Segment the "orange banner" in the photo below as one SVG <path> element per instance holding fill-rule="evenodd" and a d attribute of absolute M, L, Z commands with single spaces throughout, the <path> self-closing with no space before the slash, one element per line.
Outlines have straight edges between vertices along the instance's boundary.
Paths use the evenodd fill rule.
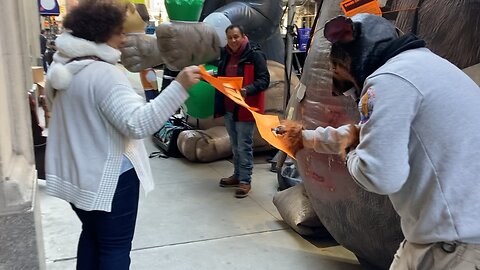
<path fill-rule="evenodd" d="M 252 114 L 255 119 L 257 128 L 262 138 L 276 148 L 283 151 L 293 158 L 294 158 L 291 150 L 284 145 L 283 140 L 272 132 L 272 128 L 276 128 L 281 123 L 277 115 L 265 115 L 257 113 L 258 109 L 249 106 L 244 100 L 240 93 L 240 90 L 242 86 L 242 77 L 220 77 L 216 78 L 210 75 L 202 65 L 200 67 L 202 78 L 213 86 L 219 91 L 238 104 L 248 109 Z"/>
<path fill-rule="evenodd" d="M 377 15 L 381 16 L 382 14 L 379 4 L 377 0 L 346 0 L 342 2 L 341 1 L 340 5 L 342 9 L 346 16 L 351 17 L 359 13 L 368 13 Z"/>

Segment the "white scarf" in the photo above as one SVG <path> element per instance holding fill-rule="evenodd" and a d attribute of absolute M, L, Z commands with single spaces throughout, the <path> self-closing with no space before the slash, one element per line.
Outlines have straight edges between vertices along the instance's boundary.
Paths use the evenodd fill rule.
<path fill-rule="evenodd" d="M 47 99 L 50 106 L 56 91 L 67 89 L 70 85 L 73 75 L 77 73 L 87 66 L 96 60 L 89 59 L 69 62 L 71 60 L 79 57 L 94 56 L 99 58 L 102 60 L 111 64 L 116 64 L 120 59 L 121 52 L 105 43 L 97 43 L 73 36 L 68 32 L 63 32 L 56 40 L 57 51 L 54 55 L 52 64 L 47 73 L 46 87 Z"/>

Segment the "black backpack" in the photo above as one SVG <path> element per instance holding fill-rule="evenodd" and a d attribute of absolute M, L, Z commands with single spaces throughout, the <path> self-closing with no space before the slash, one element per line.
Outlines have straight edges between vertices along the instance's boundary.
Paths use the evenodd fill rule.
<path fill-rule="evenodd" d="M 165 158 L 172 157 L 183 157 L 182 153 L 178 149 L 177 141 L 179 134 L 183 131 L 192 129 L 192 127 L 188 125 L 185 118 L 181 114 L 176 114 L 171 117 L 164 125 L 162 128 L 153 134 L 152 139 L 155 144 L 162 151 L 158 152 L 154 152 L 150 154 L 150 158 L 156 156 Z"/>

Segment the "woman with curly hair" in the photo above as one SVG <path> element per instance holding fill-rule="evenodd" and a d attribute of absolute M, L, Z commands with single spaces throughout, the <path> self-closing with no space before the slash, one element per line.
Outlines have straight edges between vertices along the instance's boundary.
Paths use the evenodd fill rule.
<path fill-rule="evenodd" d="M 77 256 L 77 269 L 128 269 L 130 264 L 130 253 L 137 215 L 140 184 L 147 193 L 153 189 L 153 180 L 145 146 L 141 140 L 157 131 L 188 97 L 187 89 L 199 81 L 200 75 L 198 67 L 193 66 L 183 69 L 174 81 L 156 98 L 147 103 L 135 92 L 127 78 L 115 65 L 120 60 L 120 47 L 125 37 L 122 31 L 125 18 L 125 9 L 111 2 L 101 1 L 84 1 L 67 15 L 63 23 L 67 30 L 56 39 L 57 51 L 53 57 L 54 61 L 47 75 L 47 94 L 52 110 L 46 155 L 46 169 L 47 193 L 69 202 L 83 224 L 79 241 Z"/>

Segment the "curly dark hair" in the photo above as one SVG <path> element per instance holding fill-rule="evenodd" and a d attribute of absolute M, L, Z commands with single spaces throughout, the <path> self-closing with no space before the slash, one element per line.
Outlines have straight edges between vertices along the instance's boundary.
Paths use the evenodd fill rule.
<path fill-rule="evenodd" d="M 64 27 L 72 31 L 72 35 L 81 38 L 98 43 L 104 43 L 110 39 L 113 35 L 122 30 L 125 19 L 125 8 L 122 6 L 112 1 L 104 0 L 90 0 L 82 2 L 68 13 L 65 18 L 63 23 Z"/>

